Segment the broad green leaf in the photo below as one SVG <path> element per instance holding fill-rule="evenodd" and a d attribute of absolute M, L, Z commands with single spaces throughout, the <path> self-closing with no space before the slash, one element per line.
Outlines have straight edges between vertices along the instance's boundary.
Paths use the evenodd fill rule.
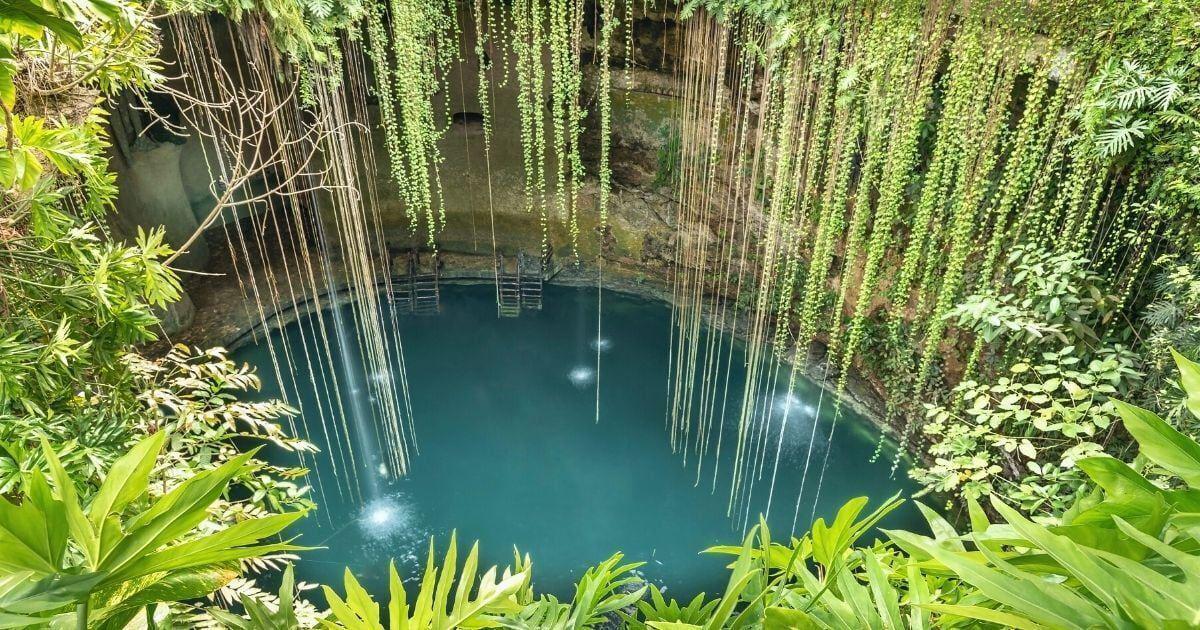
<path fill-rule="evenodd" d="M 145 492 L 149 483 L 149 477 L 166 436 L 165 431 L 160 431 L 149 437 L 143 439 L 113 464 L 87 510 L 94 529 L 100 532 L 105 518 L 112 514 L 118 514 L 127 505 Z"/>
<path fill-rule="evenodd" d="M 15 105 L 16 93 L 14 80 L 15 68 L 13 63 L 8 59 L 0 59 L 0 104 L 11 111 Z"/>
<path fill-rule="evenodd" d="M 1114 498 L 1128 498 L 1148 495 L 1155 496 L 1161 494 L 1161 489 L 1155 486 L 1123 462 L 1113 457 L 1091 457 L 1078 460 L 1077 465 L 1096 483 Z"/>
<path fill-rule="evenodd" d="M 1019 579 L 1010 576 L 968 555 L 943 549 L 933 541 L 908 532 L 889 530 L 889 535 L 894 539 L 905 539 L 912 545 L 920 548 L 951 570 L 961 579 L 979 589 L 981 593 L 1002 604 L 1022 610 L 1041 623 L 1068 628 L 1083 628 L 1088 626 L 1089 615 L 1085 614 L 1086 602 L 1080 598 L 1071 596 L 1054 597 L 1049 594 L 1037 578 Z"/>
<path fill-rule="evenodd" d="M 230 480 L 242 472 L 255 451 L 251 451 L 233 458 L 215 469 L 206 470 L 185 481 L 167 494 L 157 500 L 150 508 L 126 522 L 127 535 L 101 558 L 102 568 L 117 573 L 124 573 L 126 566 L 178 538 L 207 518 L 207 509 L 225 490 Z"/>
<path fill-rule="evenodd" d="M 1142 454 L 1156 464 L 1176 474 L 1191 487 L 1200 489 L 1200 445 L 1185 436 L 1150 411 L 1119 401 L 1113 401 L 1119 414 L 1124 422 L 1125 427 L 1138 443 Z"/>
<path fill-rule="evenodd" d="M 906 570 L 907 584 L 911 604 L 909 614 L 909 629 L 914 630 L 928 630 L 930 623 L 929 615 L 922 609 L 921 605 L 931 603 L 931 598 L 928 584 L 925 577 L 915 564 L 910 563 Z"/>
<path fill-rule="evenodd" d="M 145 579 L 126 582 L 110 595 L 103 608 L 94 612 L 93 617 L 102 618 L 134 609 L 140 610 L 149 605 L 160 602 L 182 602 L 198 599 L 210 594 L 226 585 L 239 575 L 237 564 L 225 564 L 149 576 Z"/>
<path fill-rule="evenodd" d="M 1053 534 L 1043 526 L 1034 523 L 1006 504 L 993 496 L 992 505 L 1020 534 L 1050 556 L 1110 610 L 1114 611 L 1119 608 L 1114 595 L 1121 587 L 1120 577 L 1110 572 L 1109 565 L 1104 564 L 1086 548 L 1079 545 L 1067 537 Z"/>
<path fill-rule="evenodd" d="M 21 614 L 36 614 L 58 610 L 87 599 L 90 592 L 105 576 L 96 572 L 80 575 L 68 575 L 58 574 L 35 580 L 30 580 L 28 575 L 15 574 L 21 581 L 12 588 L 7 588 L 0 596 L 0 611 Z"/>
<path fill-rule="evenodd" d="M 785 630 L 794 629 L 801 630 L 818 629 L 824 627 L 805 612 L 795 609 L 779 607 L 768 607 L 765 612 L 765 620 L 764 629 L 769 630 Z M 684 624 L 684 627 L 691 628 L 697 627 Z"/>
<path fill-rule="evenodd" d="M 1041 630 L 1043 626 L 1019 615 L 979 606 L 940 604 L 921 604 L 920 608 L 941 614 L 979 620 L 1018 630 Z"/>
<path fill-rule="evenodd" d="M 868 550 L 863 550 L 861 553 L 865 570 L 868 577 L 868 585 L 870 589 L 879 615 L 884 621 L 886 627 L 897 629 L 904 628 L 904 620 L 900 613 L 898 604 L 899 596 L 896 590 L 891 585 L 876 555 Z"/>
<path fill-rule="evenodd" d="M 140 556 L 123 565 L 115 576 L 126 579 L 153 573 L 197 567 L 256 555 L 253 545 L 276 536 L 305 513 L 291 512 L 238 522 L 227 528 L 199 538 L 172 545 L 160 550 Z M 289 550 L 298 549 L 285 543 L 270 545 L 277 550 L 281 546 Z"/>
<path fill-rule="evenodd" d="M 38 576 L 49 575 L 59 571 L 66 543 L 65 513 L 60 502 L 52 497 L 40 471 L 33 474 L 30 481 L 29 496 L 19 505 L 14 505 L 0 496 L 0 550 L 0 570 L 12 572 L 30 571 Z"/>
<path fill-rule="evenodd" d="M 66 520 L 71 536 L 82 549 L 91 570 L 100 570 L 99 547 L 99 539 L 90 522 L 86 517 L 76 495 L 74 481 L 66 472 L 49 442 L 42 438 L 42 450 L 49 468 L 62 504 L 65 510 Z"/>
<path fill-rule="evenodd" d="M 958 537 L 958 533 L 953 526 L 941 515 L 919 501 L 913 501 L 929 525 L 934 538 L 940 544 L 949 549 L 958 550 L 964 550 L 962 542 Z"/>
<path fill-rule="evenodd" d="M 1188 359 L 1173 349 L 1171 351 L 1180 372 L 1181 384 L 1186 394 L 1185 405 L 1190 412 L 1195 418 L 1200 419 L 1200 365 Z"/>
<path fill-rule="evenodd" d="M 1117 530 L 1113 521 L 1114 515 L 1135 524 L 1142 531 L 1157 535 L 1165 525 L 1170 509 L 1162 497 L 1152 495 L 1132 497 L 1122 500 L 1106 500 L 1078 514 L 1069 525 L 1050 528 L 1054 533 L 1063 535 L 1085 546 L 1120 554 L 1135 559 L 1145 558 L 1148 550 L 1142 545 Z"/>
<path fill-rule="evenodd" d="M 34 628 L 45 624 L 45 619 L 36 617 L 7 613 L 0 611 L 0 629 L 14 629 L 19 628 L 23 629 Z"/>
<path fill-rule="evenodd" d="M 73 49 L 78 49 L 83 45 L 79 31 L 72 23 L 49 11 L 39 4 L 28 0 L 5 0 L 0 6 L 0 32 L 13 32 L 33 38 L 40 38 L 44 29 L 49 30 L 62 42 Z"/>
<path fill-rule="evenodd" d="M 389 618 L 389 628 L 400 630 L 407 628 L 409 607 L 407 601 L 407 595 L 402 582 L 398 575 L 394 561 L 389 563 L 389 590 L 390 598 L 388 610 Z"/>

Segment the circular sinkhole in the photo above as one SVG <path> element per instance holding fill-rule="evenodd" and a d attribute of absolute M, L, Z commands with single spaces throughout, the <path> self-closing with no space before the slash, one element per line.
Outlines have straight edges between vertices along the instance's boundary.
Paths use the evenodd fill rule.
<path fill-rule="evenodd" d="M 306 460 L 319 509 L 292 529 L 301 545 L 323 547 L 302 553 L 296 568 L 297 580 L 339 585 L 347 565 L 376 595 L 386 596 L 388 562 L 393 559 L 405 579 L 418 579 L 432 536 L 440 558 L 453 530 L 458 534 L 460 558 L 474 539 L 480 542 L 481 565 L 510 565 L 514 547 L 532 557 L 535 590 L 566 596 L 585 569 L 620 550 L 628 561 L 645 561 L 640 573 L 676 597 L 720 593 L 727 579 L 728 557 L 701 553 L 708 546 L 740 543 L 748 515 L 751 524 L 771 504 L 768 519 L 775 539 L 785 540 L 797 521 L 796 535 L 807 530 L 814 513 L 829 520 L 847 499 L 866 495 L 874 506 L 895 493 L 913 490 L 902 469 L 890 475 L 891 452 L 870 462 L 879 435 L 867 420 L 844 408 L 831 438 L 833 396 L 798 375 L 790 392 L 787 365 L 771 365 L 758 409 L 770 414 L 770 424 L 747 439 L 757 440 L 750 492 L 739 495 L 730 516 L 730 486 L 744 378 L 742 345 L 719 335 L 731 372 L 712 383 L 713 419 L 706 456 L 672 451 L 666 427 L 672 312 L 660 302 L 605 290 L 600 338 L 597 342 L 596 290 L 546 286 L 543 311 L 524 310 L 517 318 L 497 318 L 493 286 L 443 286 L 441 314 L 426 316 L 397 314 L 415 430 L 415 447 L 407 475 L 396 475 L 370 418 L 354 418 L 370 405 L 337 404 L 323 389 L 339 378 L 342 389 L 373 397 L 399 366 L 356 367 L 357 349 L 340 347 L 332 328 L 327 339 L 334 359 L 350 357 L 351 383 L 326 367 L 324 343 L 313 334 L 321 324 L 312 315 L 273 333 L 276 347 L 289 346 L 293 365 L 280 367 L 303 412 L 296 424 L 323 452 Z M 263 396 L 279 396 L 265 342 L 236 350 L 234 358 L 256 365 L 264 380 Z M 884 520 L 884 527 L 919 527 L 916 511 L 907 504 Z M 278 461 L 295 463 L 295 455 L 275 452 Z M 600 391 L 600 419 L 596 419 L 596 382 Z M 353 322 L 353 311 L 346 305 L 342 319 Z M 321 321 L 330 328 L 334 319 L 327 311 Z"/>

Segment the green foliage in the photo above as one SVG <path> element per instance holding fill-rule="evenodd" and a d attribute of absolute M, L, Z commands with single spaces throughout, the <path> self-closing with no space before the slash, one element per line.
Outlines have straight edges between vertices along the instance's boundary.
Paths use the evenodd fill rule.
<path fill-rule="evenodd" d="M 245 610 L 245 616 L 239 616 L 220 608 L 208 608 L 207 613 L 224 627 L 233 630 L 295 630 L 301 627 L 307 627 L 315 623 L 317 619 L 302 619 L 297 604 L 293 568 L 289 565 L 284 572 L 277 598 L 271 606 L 258 598 L 251 597 L 243 598 L 240 602 Z"/>
<path fill-rule="evenodd" d="M 1114 403 L 1124 426 L 1141 448 L 1138 461 L 1156 476 L 1148 479 L 1132 467 L 1108 456 L 1090 457 L 1078 462 L 1096 488 L 1055 520 L 1059 523 L 1050 527 L 1032 522 L 994 496 L 991 504 L 1004 522 L 992 525 L 973 505 L 973 534 L 932 539 L 901 532 L 888 533 L 929 571 L 950 571 L 989 601 L 986 611 L 942 607 L 941 611 L 984 620 L 995 611 L 1004 612 L 1016 627 L 1186 627 L 1194 624 L 1200 611 L 1194 598 L 1187 595 L 1200 578 L 1200 562 L 1196 561 L 1198 508 L 1194 493 L 1200 480 L 1200 446 L 1151 412 L 1123 403 Z M 948 549 L 946 539 L 973 543 L 977 551 Z M 1196 366 L 1180 359 L 1180 369 L 1195 374 Z"/>
<path fill-rule="evenodd" d="M 454 535 L 440 567 L 435 560 L 433 545 L 431 541 L 425 573 L 412 605 L 393 565 L 389 567 L 390 600 L 387 608 L 388 625 L 381 624 L 379 607 L 348 570 L 345 574 L 346 598 L 342 598 L 329 587 L 323 587 L 334 619 L 323 622 L 325 627 L 368 630 L 389 628 L 410 628 L 416 630 L 444 630 L 481 625 L 488 616 L 516 609 L 515 595 L 529 580 L 528 570 L 513 574 L 507 569 L 499 576 L 496 567 L 489 568 L 476 580 L 478 565 L 478 544 L 473 545 L 459 572 L 457 562 L 457 546 Z"/>
<path fill-rule="evenodd" d="M 642 563 L 621 564 L 622 554 L 618 553 L 599 564 L 588 569 L 577 584 L 573 599 L 569 602 L 560 602 L 553 596 L 545 595 L 535 600 L 529 591 L 519 598 L 520 609 L 495 619 L 497 626 L 518 630 L 546 629 L 551 630 L 580 630 L 594 627 L 603 623 L 618 612 L 629 607 L 642 598 L 646 588 L 640 579 L 631 575 Z M 528 559 L 517 564 L 526 572 L 529 568 Z"/>
<path fill-rule="evenodd" d="M 423 221 L 429 246 L 436 247 L 435 237 L 445 222 L 438 172 L 442 159 L 437 143 L 446 130 L 436 122 L 438 104 L 448 109 L 447 68 L 456 58 L 458 28 L 453 5 L 442 0 L 434 2 L 397 0 L 390 3 L 390 22 L 386 23 L 384 4 L 371 5 L 367 12 L 368 51 L 374 70 L 391 176 L 397 184 L 409 218 L 410 231 L 415 234 Z"/>
<path fill-rule="evenodd" d="M 144 6 L 132 2 L 95 0 L 31 4 L 15 0 L 0 6 L 0 101 L 5 115 L 0 129 L 5 141 L 0 157 L 0 373 L 0 511 L 5 515 L 0 607 L 4 627 L 89 622 L 96 627 L 122 627 L 145 606 L 204 597 L 242 573 L 238 561 L 293 548 L 285 543 L 265 543 L 311 505 L 298 481 L 305 471 L 265 466 L 234 443 L 262 439 L 291 450 L 312 450 L 307 443 L 287 437 L 276 422 L 295 412 L 280 402 L 242 403 L 236 396 L 259 385 L 256 375 L 227 361 L 222 350 L 202 352 L 179 348 L 154 362 L 134 353 L 135 345 L 156 339 L 159 323 L 156 312 L 181 297 L 179 280 L 163 261 L 172 253 L 161 230 L 141 231 L 124 244 L 102 225 L 117 194 L 108 160 L 105 112 L 92 106 L 98 95 L 153 86 L 163 78 L 157 73 L 158 33 Z"/>
<path fill-rule="evenodd" d="M 704 592 L 697 595 L 684 606 L 672 598 L 669 602 L 663 597 L 662 591 L 655 585 L 649 585 L 649 601 L 643 600 L 636 602 L 637 613 L 632 615 L 619 610 L 622 619 L 628 627 L 634 630 L 644 630 L 651 627 L 649 624 L 677 623 L 695 625 L 700 625 L 712 616 L 716 608 L 720 604 L 719 600 L 706 600 Z"/>
<path fill-rule="evenodd" d="M 297 62 L 333 63 L 341 61 L 339 37 L 347 31 L 353 32 L 364 16 L 367 9 L 360 0 L 166 0 L 166 10 L 193 13 L 218 12 L 238 22 L 252 15 L 266 19 L 273 44 L 280 53 Z"/>
<path fill-rule="evenodd" d="M 1012 274 L 1005 291 L 971 295 L 949 312 L 946 317 L 955 320 L 957 325 L 970 329 L 989 343 L 1000 341 L 1010 345 L 1036 346 L 1046 343 L 1070 344 L 1076 341 L 1090 345 L 1097 341 L 1116 313 L 1117 298 L 1107 292 L 1105 279 L 1089 268 L 1089 259 L 1075 251 L 1056 252 L 1036 247 L 1017 246 L 1007 255 L 1006 264 Z"/>
<path fill-rule="evenodd" d="M 951 405 L 926 404 L 922 431 L 932 442 L 929 451 L 933 461 L 909 471 L 928 491 L 974 499 L 995 493 L 1030 513 L 1058 513 L 1070 506 L 1085 480 L 1076 463 L 1085 456 L 1103 452 L 1119 454 L 1126 444 L 1110 430 L 1116 418 L 1113 398 L 1130 398 L 1143 380 L 1140 357 L 1105 333 L 1114 315 L 1117 299 L 1106 292 L 1103 278 L 1088 269 L 1088 259 L 1072 252 L 1056 253 L 1036 248 L 1017 247 L 1007 258 L 1012 274 L 1009 285 L 988 294 L 975 294 L 947 314 L 997 350 L 991 362 L 1005 367 L 990 379 L 968 378 L 953 388 Z"/>
<path fill-rule="evenodd" d="M 1186 395 L 1178 382 L 1171 378 L 1170 366 L 1174 364 L 1173 353 L 1177 352 L 1192 360 L 1200 358 L 1200 270 L 1194 260 L 1168 255 L 1158 261 L 1156 267 L 1160 270 L 1154 282 L 1155 299 L 1146 306 L 1142 314 L 1144 346 L 1147 364 L 1151 367 L 1145 389 L 1154 406 L 1165 410 L 1168 417 L 1193 438 L 1200 434 L 1200 423 L 1193 421 L 1191 414 L 1186 413 Z"/>
<path fill-rule="evenodd" d="M 167 434 L 158 433 L 143 440 L 114 463 L 90 502 L 81 502 L 72 480 L 50 446 L 43 442 L 42 453 L 51 471 L 49 481 L 39 469 L 22 477 L 20 503 L 0 499 L 0 542 L 7 551 L 0 560 L 0 612 L 13 616 L 5 621 L 34 625 L 48 622 L 57 615 L 72 617 L 77 606 L 89 625 L 115 624 L 118 628 L 146 605 L 197 598 L 214 590 L 236 576 L 236 561 L 297 548 L 287 543 L 264 543 L 305 513 L 295 512 L 245 520 L 208 534 L 196 529 L 209 518 L 209 508 L 226 490 L 231 480 L 251 469 L 252 452 L 241 455 L 218 467 L 198 473 L 156 497 L 151 491 L 151 477 Z"/>

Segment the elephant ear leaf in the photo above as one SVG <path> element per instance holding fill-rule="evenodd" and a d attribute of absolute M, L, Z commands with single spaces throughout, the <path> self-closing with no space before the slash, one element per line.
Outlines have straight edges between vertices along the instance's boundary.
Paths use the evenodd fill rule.
<path fill-rule="evenodd" d="M 1138 443 L 1142 454 L 1155 464 L 1177 475 L 1193 488 L 1200 488 L 1200 445 L 1188 438 L 1150 411 L 1118 401 L 1113 401 L 1125 427 Z"/>

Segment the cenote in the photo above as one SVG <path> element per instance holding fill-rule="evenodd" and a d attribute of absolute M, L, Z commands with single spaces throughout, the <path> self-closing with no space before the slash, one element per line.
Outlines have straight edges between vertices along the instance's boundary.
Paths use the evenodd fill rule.
<path fill-rule="evenodd" d="M 628 560 L 645 562 L 640 574 L 677 596 L 721 592 L 727 578 L 727 557 L 699 553 L 710 545 L 740 542 L 747 515 L 753 521 L 771 505 L 768 520 L 776 537 L 805 531 L 813 516 L 830 518 L 849 497 L 870 496 L 874 502 L 911 488 L 902 469 L 892 476 L 889 450 L 872 463 L 879 434 L 867 420 L 845 408 L 834 429 L 834 405 L 815 383 L 799 378 L 788 394 L 786 373 L 772 396 L 776 422 L 751 493 L 730 512 L 730 470 L 737 412 L 731 405 L 725 423 L 724 450 L 704 461 L 698 477 L 696 460 L 672 451 L 664 425 L 668 395 L 670 307 L 660 302 L 605 290 L 600 342 L 596 335 L 597 290 L 547 286 L 542 311 L 526 311 L 516 318 L 497 318 L 494 286 L 443 286 L 441 314 L 397 316 L 414 416 L 416 452 L 406 476 L 393 476 L 373 448 L 378 436 L 353 436 L 358 480 L 331 462 L 338 450 L 325 443 L 316 413 L 305 412 L 297 425 L 324 452 L 306 460 L 320 508 L 292 529 L 301 545 L 321 547 L 305 553 L 295 566 L 298 580 L 336 584 L 347 566 L 375 593 L 385 593 L 387 565 L 393 558 L 406 580 L 419 576 L 432 537 L 441 555 L 452 531 L 457 531 L 460 551 L 478 539 L 482 565 L 510 565 L 514 548 L 532 556 L 535 589 L 557 595 L 569 594 L 583 570 L 620 550 Z M 306 352 L 319 354 L 309 319 L 272 333 L 275 344 L 289 344 L 294 363 Z M 263 397 L 279 396 L 267 344 L 243 345 L 234 358 L 255 365 L 264 376 Z M 310 385 L 331 382 L 326 361 L 320 361 L 314 374 L 283 374 L 301 385 L 299 406 L 309 411 L 329 398 Z M 919 515 L 908 504 L 887 517 L 882 526 L 919 528 Z M 730 392 L 741 392 L 740 347 L 731 369 Z M 599 422 L 596 416 L 596 351 L 600 352 Z M 368 371 L 352 364 L 353 379 L 370 379 Z M 275 453 L 277 461 L 295 464 L 295 454 Z M 778 467 L 773 453 L 780 442 Z"/>

